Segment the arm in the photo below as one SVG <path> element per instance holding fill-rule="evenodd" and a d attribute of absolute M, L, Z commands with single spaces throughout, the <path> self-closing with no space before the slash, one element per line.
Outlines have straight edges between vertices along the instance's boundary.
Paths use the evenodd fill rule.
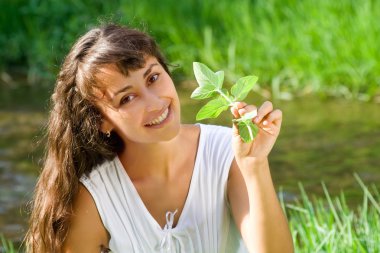
<path fill-rule="evenodd" d="M 231 166 L 228 183 L 228 196 L 231 206 L 232 214 L 246 244 L 250 252 L 290 253 L 294 251 L 291 236 L 285 216 L 282 211 L 272 181 L 267 157 L 275 142 L 280 130 L 282 115 L 280 111 L 273 111 L 271 103 L 267 102 L 258 110 L 258 123 L 261 129 L 253 142 L 244 144 L 241 140 L 237 130 L 234 125 L 234 138 L 233 142 L 235 158 Z M 239 103 L 236 108 L 231 108 L 235 118 L 247 112 L 255 109 L 254 107 Z M 263 120 L 268 122 L 263 125 Z"/>
<path fill-rule="evenodd" d="M 73 214 L 70 220 L 70 225 L 67 238 L 64 243 L 62 250 L 63 253 L 92 253 L 101 252 L 102 245 L 108 247 L 109 236 L 102 222 L 93 199 L 91 195 L 84 186 L 80 184 L 79 190 L 75 198 L 73 208 Z"/>

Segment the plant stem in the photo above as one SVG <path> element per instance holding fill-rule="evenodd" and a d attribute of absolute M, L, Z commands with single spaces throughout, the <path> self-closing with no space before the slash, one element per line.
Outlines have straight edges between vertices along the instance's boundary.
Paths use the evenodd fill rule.
<path fill-rule="evenodd" d="M 228 103 L 229 101 L 229 106 L 233 106 L 233 102 L 232 99 L 231 101 L 229 97 L 222 92 L 223 91 L 219 89 L 215 90 L 223 97 L 225 98 Z"/>

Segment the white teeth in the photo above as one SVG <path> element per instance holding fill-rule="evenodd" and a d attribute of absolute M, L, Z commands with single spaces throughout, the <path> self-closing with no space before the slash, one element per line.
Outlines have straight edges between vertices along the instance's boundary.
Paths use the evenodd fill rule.
<path fill-rule="evenodd" d="M 152 121 L 147 124 L 145 124 L 149 126 L 159 124 L 164 120 L 165 120 L 168 115 L 169 109 L 167 108 L 163 113 L 163 114 L 156 119 Z"/>

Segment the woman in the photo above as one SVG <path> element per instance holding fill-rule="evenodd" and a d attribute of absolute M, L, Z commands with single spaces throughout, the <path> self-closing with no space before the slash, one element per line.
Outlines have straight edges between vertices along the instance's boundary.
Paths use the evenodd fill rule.
<path fill-rule="evenodd" d="M 253 143 L 242 143 L 236 127 L 230 128 L 203 124 L 185 125 L 180 123 L 180 102 L 165 61 L 156 44 L 149 36 L 139 31 L 116 25 L 106 25 L 91 30 L 77 41 L 63 63 L 52 98 L 52 108 L 48 125 L 48 139 L 46 157 L 43 170 L 37 184 L 27 240 L 28 252 L 100 252 L 107 247 L 114 252 L 239 252 L 292 252 L 293 248 L 288 226 L 277 199 L 271 178 L 267 158 L 280 131 L 282 116 L 281 111 L 273 110 L 271 102 L 266 102 L 258 108 L 258 116 L 253 120 L 261 128 Z M 231 109 L 232 114 L 237 118 L 252 110 L 257 110 L 254 106 L 238 102 Z"/>

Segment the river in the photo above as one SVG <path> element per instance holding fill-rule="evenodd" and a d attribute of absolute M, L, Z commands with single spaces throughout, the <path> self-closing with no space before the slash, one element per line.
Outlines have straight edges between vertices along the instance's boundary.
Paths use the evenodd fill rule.
<path fill-rule="evenodd" d="M 309 195 L 323 196 L 321 181 L 325 182 L 331 195 L 337 195 L 343 190 L 347 199 L 353 206 L 361 201 L 362 191 L 352 174 L 357 173 L 367 186 L 379 184 L 380 180 L 380 104 L 340 99 L 321 99 L 315 96 L 298 98 L 288 101 L 273 101 L 276 108 L 281 108 L 284 116 L 283 125 L 280 136 L 270 156 L 271 171 L 276 188 L 288 202 L 294 201 L 299 195 L 299 182 L 303 185 Z M 39 142 L 43 134 L 43 129 L 47 120 L 47 92 L 29 88 L 28 91 L 15 89 L 11 91 L 1 90 L 0 103 L 0 232 L 13 241 L 20 242 L 24 236 L 27 226 L 27 209 L 40 168 L 39 164 L 43 149 Z M 194 123 L 196 113 L 206 101 L 196 101 L 189 99 L 193 85 L 184 85 L 179 91 L 182 107 L 182 122 L 187 123 Z M 231 118 L 228 112 L 221 119 L 204 121 L 202 123 L 225 125 L 229 127 Z M 253 95 L 247 98 L 248 102 L 258 104 L 264 101 L 263 97 Z"/>

